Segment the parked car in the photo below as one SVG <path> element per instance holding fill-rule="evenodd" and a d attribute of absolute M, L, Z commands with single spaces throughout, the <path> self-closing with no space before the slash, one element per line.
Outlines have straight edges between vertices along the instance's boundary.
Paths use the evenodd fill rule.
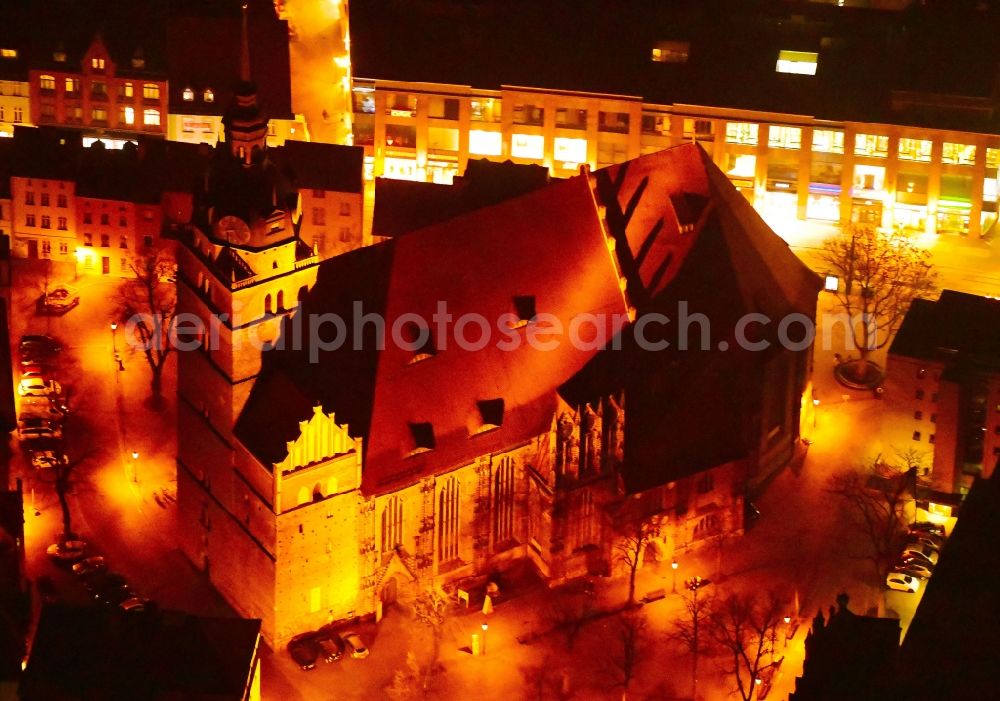
<path fill-rule="evenodd" d="M 920 582 L 916 577 L 908 574 L 896 572 L 890 572 L 887 577 L 886 582 L 887 587 L 893 590 L 911 593 L 915 593 L 919 590 Z"/>
<path fill-rule="evenodd" d="M 26 335 L 21 338 L 19 345 L 19 352 L 23 360 L 27 356 L 44 356 L 60 352 L 63 349 L 61 343 L 53 337 L 46 335 Z"/>
<path fill-rule="evenodd" d="M 942 546 L 943 545 L 936 540 L 922 535 L 915 535 L 911 534 L 907 541 L 907 547 L 914 545 L 928 548 L 936 552 L 940 552 Z"/>
<path fill-rule="evenodd" d="M 58 284 L 51 287 L 38 299 L 37 306 L 37 312 L 40 314 L 48 314 L 61 315 L 66 313 L 79 304 L 80 300 L 76 289 L 68 285 Z"/>
<path fill-rule="evenodd" d="M 96 601 L 108 606 L 115 606 L 119 605 L 123 602 L 133 598 L 138 598 L 135 592 L 129 586 L 125 585 L 120 587 L 106 590 L 101 592 L 95 596 Z"/>
<path fill-rule="evenodd" d="M 939 556 L 937 552 L 924 546 L 919 546 L 915 544 L 906 546 L 901 556 L 905 558 L 913 559 L 930 566 L 936 565 Z"/>
<path fill-rule="evenodd" d="M 352 657 L 356 659 L 362 659 L 369 656 L 369 650 L 364 644 L 360 635 L 354 632 L 348 632 L 342 636 L 345 643 Z"/>
<path fill-rule="evenodd" d="M 921 579 L 926 579 L 930 577 L 934 569 L 912 559 L 902 559 L 894 565 L 893 571 L 911 575 Z"/>
<path fill-rule="evenodd" d="M 79 540 L 67 540 L 50 545 L 46 551 L 47 555 L 57 561 L 67 563 L 74 562 L 83 558 L 86 554 L 87 545 L 85 541 Z"/>
<path fill-rule="evenodd" d="M 146 602 L 142 599 L 136 596 L 132 596 L 118 604 L 119 608 L 128 613 L 136 613 L 144 611 Z"/>
<path fill-rule="evenodd" d="M 53 380 L 46 380 L 40 377 L 22 379 L 18 386 L 18 392 L 20 396 L 49 397 L 57 397 L 61 395 L 62 389 L 61 385 L 57 382 Z"/>
<path fill-rule="evenodd" d="M 127 582 L 123 576 L 114 572 L 110 572 L 106 571 L 94 575 L 84 580 L 84 587 L 93 595 L 95 599 L 99 599 L 101 595 L 107 592 L 127 587 Z"/>
<path fill-rule="evenodd" d="M 36 438 L 50 438 L 59 441 L 62 437 L 62 430 L 59 422 L 41 418 L 29 417 L 19 421 L 18 431 L 19 437 L 23 439 Z"/>
<path fill-rule="evenodd" d="M 943 538 L 947 536 L 943 525 L 934 523 L 927 521 L 922 521 L 910 524 L 909 529 L 910 533 L 918 532 L 931 534 Z"/>
<path fill-rule="evenodd" d="M 31 466 L 35 469 L 46 469 L 54 467 L 59 463 L 60 456 L 55 450 L 35 450 L 30 453 Z M 67 456 L 63 455 L 60 457 L 64 461 L 68 460 Z"/>
<path fill-rule="evenodd" d="M 47 418 L 53 420 L 60 420 L 64 418 L 65 412 L 58 404 L 48 397 L 23 397 L 20 401 L 21 414 L 19 418 L 36 417 Z"/>
<path fill-rule="evenodd" d="M 321 629 L 315 634 L 314 639 L 320 648 L 322 654 L 326 662 L 333 662 L 339 660 L 345 651 L 345 645 L 343 641 L 336 632 Z"/>
<path fill-rule="evenodd" d="M 108 567 L 103 556 L 93 556 L 84 559 L 73 565 L 72 570 L 75 575 L 82 577 L 92 576 L 106 571 Z"/>
<path fill-rule="evenodd" d="M 306 633 L 295 637 L 288 644 L 287 648 L 291 657 L 302 670 L 309 670 L 314 668 L 321 651 L 319 645 L 315 642 L 313 633 Z"/>

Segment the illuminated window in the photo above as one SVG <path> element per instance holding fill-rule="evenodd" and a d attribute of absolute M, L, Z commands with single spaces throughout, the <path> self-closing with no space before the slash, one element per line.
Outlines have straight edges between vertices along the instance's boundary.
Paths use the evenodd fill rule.
<path fill-rule="evenodd" d="M 470 100 L 470 114 L 472 121 L 495 122 L 499 122 L 501 118 L 501 100 L 493 98 L 480 98 Z"/>
<path fill-rule="evenodd" d="M 544 114 L 545 110 L 542 106 L 527 104 L 515 104 L 513 112 L 513 124 L 542 126 L 544 120 Z"/>
<path fill-rule="evenodd" d="M 855 155 L 881 158 L 885 158 L 888 153 L 888 137 L 883 135 L 861 134 L 860 133 L 855 135 Z"/>
<path fill-rule="evenodd" d="M 756 161 L 756 156 L 752 154 L 729 154 L 729 167 L 725 171 L 727 175 L 733 178 L 746 178 L 751 179 L 755 177 Z"/>
<path fill-rule="evenodd" d="M 769 128 L 768 141 L 769 148 L 799 149 L 801 144 L 801 129 L 797 127 L 783 126 L 772 126 Z"/>
<path fill-rule="evenodd" d="M 53 52 L 53 60 L 58 63 L 64 63 L 66 60 L 66 54 L 64 50 L 58 49 Z"/>
<path fill-rule="evenodd" d="M 389 92 L 386 97 L 386 113 L 391 116 L 404 116 L 402 117 L 415 116 L 417 113 L 418 105 L 417 96 L 404 93 L 395 93 Z"/>
<path fill-rule="evenodd" d="M 153 125 L 157 126 L 160 125 L 160 112 L 155 109 L 145 109 L 143 114 L 144 118 L 144 125 Z"/>
<path fill-rule="evenodd" d="M 80 82 L 79 84 L 79 79 L 73 78 L 65 78 L 65 92 L 69 94 L 75 93 L 79 92 Z"/>
<path fill-rule="evenodd" d="M 563 167 L 569 167 L 576 168 L 579 164 L 587 162 L 587 140 L 579 138 L 570 138 L 556 137 L 554 141 L 554 160 L 564 164 Z"/>
<path fill-rule="evenodd" d="M 144 99 L 155 100 L 160 100 L 160 88 L 158 84 L 152 83 L 143 83 L 143 95 Z"/>
<path fill-rule="evenodd" d="M 931 158 L 932 141 L 926 140 L 907 138 L 902 138 L 899 140 L 898 153 L 899 160 L 906 160 L 924 162 L 930 162 Z"/>
<path fill-rule="evenodd" d="M 17 49 L 7 48 L 2 48 L 0 51 L 0 57 L 5 58 L 17 58 L 18 54 Z"/>
<path fill-rule="evenodd" d="M 469 131 L 469 152 L 474 155 L 497 156 L 501 155 L 502 151 L 502 137 L 501 132 L 476 130 Z"/>
<path fill-rule="evenodd" d="M 381 522 L 381 552 L 388 552 L 403 544 L 403 502 L 398 496 L 391 496 L 387 501 L 382 513 Z"/>
<path fill-rule="evenodd" d="M 779 54 L 776 65 L 776 71 L 782 73 L 808 75 L 816 75 L 818 54 L 813 52 L 792 51 L 782 50 Z"/>
<path fill-rule="evenodd" d="M 587 116 L 587 111 L 582 109 L 557 108 L 556 113 L 556 126 L 560 128 L 584 130 L 586 128 Z"/>
<path fill-rule="evenodd" d="M 755 145 L 758 143 L 758 125 L 753 123 L 738 123 L 730 122 L 726 124 L 726 142 L 734 144 Z"/>
<path fill-rule="evenodd" d="M 506 456 L 499 461 L 499 465 L 494 478 L 494 506 L 493 510 L 494 522 L 494 542 L 499 544 L 514 538 L 514 508 L 515 478 L 514 461 L 512 457 Z"/>
<path fill-rule="evenodd" d="M 134 87 L 132 82 L 126 82 L 122 87 L 122 93 L 124 97 L 130 98 L 134 96 Z"/>
<path fill-rule="evenodd" d="M 55 80 L 54 76 L 50 75 L 43 75 L 39 77 L 40 89 L 44 91 L 51 91 L 55 89 Z"/>
<path fill-rule="evenodd" d="M 604 132 L 617 133 L 621 133 L 625 134 L 629 132 L 630 122 L 630 114 L 623 112 L 611 112 L 599 111 L 598 130 Z"/>
<path fill-rule="evenodd" d="M 129 125 L 133 125 L 135 120 L 135 112 L 134 108 L 130 106 L 125 106 L 127 107 L 122 108 L 122 120 L 125 124 Z"/>
<path fill-rule="evenodd" d="M 93 69 L 98 70 L 104 70 L 105 66 L 105 59 L 98 57 L 93 57 L 91 60 L 91 65 Z"/>
<path fill-rule="evenodd" d="M 205 103 L 210 103 L 214 102 L 214 92 L 210 89 L 206 88 L 203 92 L 203 99 Z"/>
<path fill-rule="evenodd" d="M 107 122 L 107 110 L 102 107 L 92 108 L 91 117 L 92 121 L 97 122 Z"/>
<path fill-rule="evenodd" d="M 432 96 L 429 101 L 428 110 L 428 116 L 432 118 L 439 119 L 457 120 L 459 115 L 459 100 L 456 98 L 449 98 L 441 96 Z"/>
<path fill-rule="evenodd" d="M 943 144 L 942 162 L 949 164 L 974 165 L 976 154 L 976 147 L 972 145 L 947 142 Z"/>
<path fill-rule="evenodd" d="M 1000 148 L 986 148 L 986 168 L 991 169 L 1000 169 Z"/>
<path fill-rule="evenodd" d="M 690 43 L 682 41 L 659 41 L 654 44 L 651 53 L 651 59 L 654 62 L 671 63 L 687 63 L 690 52 Z"/>
<path fill-rule="evenodd" d="M 459 483 L 455 477 L 450 477 L 445 481 L 439 496 L 439 508 L 438 557 L 441 562 L 447 562 L 458 558 L 459 526 Z"/>
<path fill-rule="evenodd" d="M 539 159 L 543 158 L 544 152 L 544 137 L 540 135 L 516 134 L 512 135 L 511 155 L 518 158 L 535 159 Z"/>
<path fill-rule="evenodd" d="M 459 134 L 457 129 L 448 127 L 432 127 L 428 127 L 428 149 L 443 151 L 458 151 Z"/>
<path fill-rule="evenodd" d="M 816 152 L 840 154 L 844 154 L 844 133 L 841 131 L 829 130 L 814 130 L 813 135 L 812 151 Z"/>
<path fill-rule="evenodd" d="M 183 89 L 182 98 L 185 101 L 194 101 L 194 91 L 190 87 Z"/>

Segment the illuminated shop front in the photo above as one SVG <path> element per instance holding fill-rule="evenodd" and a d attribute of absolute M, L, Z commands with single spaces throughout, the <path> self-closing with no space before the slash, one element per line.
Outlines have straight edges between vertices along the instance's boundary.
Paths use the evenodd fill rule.
<path fill-rule="evenodd" d="M 383 177 L 404 180 L 412 180 L 421 181 L 425 180 L 424 175 L 415 158 L 409 158 L 394 156 L 386 156 L 383 161 Z"/>
<path fill-rule="evenodd" d="M 970 217 L 972 206 L 973 180 L 971 176 L 944 174 L 941 178 L 941 194 L 938 201 L 937 222 L 937 232 L 942 233 L 949 233 L 968 234 Z"/>
<path fill-rule="evenodd" d="M 992 234 L 997 222 L 998 187 L 998 166 L 1000 166 L 1000 149 L 988 148 L 986 158 L 986 173 L 983 184 L 983 200 L 981 216 L 981 231 L 984 236 Z"/>
<path fill-rule="evenodd" d="M 570 171 L 574 171 L 578 170 L 580 165 L 587 162 L 587 140 L 582 138 L 576 138 L 556 137 L 554 140 L 554 161 L 556 168 Z"/>
<path fill-rule="evenodd" d="M 511 150 L 512 157 L 535 160 L 541 160 L 544 156 L 544 138 L 542 135 L 530 134 L 518 134 L 516 133 L 512 135 Z"/>
<path fill-rule="evenodd" d="M 852 220 L 858 223 L 875 226 L 880 226 L 882 222 L 883 203 L 885 179 L 885 167 L 859 164 L 854 169 L 852 195 Z"/>
<path fill-rule="evenodd" d="M 810 177 L 806 210 L 807 219 L 826 221 L 840 221 L 841 209 L 840 197 L 842 189 L 842 159 L 844 151 L 844 132 L 840 130 L 817 129 L 813 131 L 812 148 L 812 159 L 810 165 Z"/>
<path fill-rule="evenodd" d="M 732 183 L 744 196 L 752 204 L 754 200 L 754 183 L 756 164 L 756 156 L 752 154 L 744 154 L 726 153 L 724 160 L 724 171 Z"/>
<path fill-rule="evenodd" d="M 928 211 L 928 185 L 929 179 L 927 174 L 901 171 L 897 176 L 894 211 L 893 216 L 894 224 L 905 229 L 915 231 L 926 231 Z"/>
<path fill-rule="evenodd" d="M 798 197 L 797 193 L 799 169 L 799 152 L 795 150 L 771 150 L 768 157 L 765 203 L 768 214 L 795 218 L 797 214 Z"/>

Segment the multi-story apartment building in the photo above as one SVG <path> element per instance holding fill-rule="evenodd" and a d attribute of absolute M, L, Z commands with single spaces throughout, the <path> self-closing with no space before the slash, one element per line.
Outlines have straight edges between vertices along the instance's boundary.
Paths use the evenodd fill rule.
<path fill-rule="evenodd" d="M 29 85 L 32 113 L 37 124 L 76 128 L 85 134 L 85 144 L 99 138 L 109 146 L 118 146 L 141 135 L 162 136 L 166 135 L 167 91 L 168 86 L 163 66 L 154 58 L 158 55 L 137 45 L 130 52 L 113 54 L 104 38 L 98 33 L 81 52 L 74 54 L 67 51 L 65 43 L 39 42 L 29 70 Z"/>
<path fill-rule="evenodd" d="M 890 348 L 885 389 L 898 448 L 913 448 L 929 457 L 931 486 L 938 491 L 949 493 L 967 492 L 975 477 L 992 475 L 1000 455 L 1000 343 L 994 330 L 1000 321 L 1000 301 L 945 289 L 938 300 L 915 300 Z"/>
<path fill-rule="evenodd" d="M 23 52 L 19 44 L 0 39 L 0 138 L 12 137 L 15 125 L 31 124 L 31 114 L 29 94 L 28 73 Z"/>
<path fill-rule="evenodd" d="M 583 164 L 598 168 L 683 142 L 699 142 L 768 221 L 793 219 L 826 222 L 859 221 L 923 232 L 989 236 L 996 224 L 1000 145 L 996 67 L 958 68 L 977 64 L 975 47 L 995 46 L 996 36 L 984 29 L 999 11 L 983 2 L 976 11 L 934 1 L 904 13 L 810 5 L 789 9 L 787 3 L 757 4 L 751 12 L 732 2 L 711 17 L 628 1 L 599 19 L 599 3 L 591 2 L 561 15 L 559 36 L 537 30 L 547 21 L 540 10 L 505 11 L 503 3 L 479 3 L 474 11 L 449 0 L 396 8 L 392 33 L 382 10 L 353 5 L 354 143 L 365 146 L 369 175 L 444 182 L 463 172 L 469 157 L 541 164 L 563 178 Z M 378 50 L 387 39 L 397 48 L 391 52 Z M 453 43 L 439 41 L 444 34 L 457 37 Z"/>

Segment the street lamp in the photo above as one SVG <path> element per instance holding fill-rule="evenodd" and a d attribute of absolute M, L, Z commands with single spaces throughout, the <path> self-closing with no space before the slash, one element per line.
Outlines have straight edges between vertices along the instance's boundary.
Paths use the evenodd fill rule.
<path fill-rule="evenodd" d="M 700 611 L 697 604 L 698 598 L 698 591 L 712 582 L 697 575 L 686 579 L 685 586 L 693 594 L 693 610 L 694 614 L 693 618 L 692 643 L 692 699 L 697 699 L 697 677 L 698 661 L 699 639 L 699 627 Z"/>
<path fill-rule="evenodd" d="M 138 451 L 132 451 L 131 455 L 133 460 L 133 481 L 138 485 L 138 461 L 139 455 Z"/>
<path fill-rule="evenodd" d="M 671 563 L 672 573 L 672 593 L 676 593 L 676 587 L 677 571 L 679 567 L 679 563 L 673 558 Z"/>
<path fill-rule="evenodd" d="M 484 621 L 481 626 L 483 632 L 482 649 L 482 654 L 485 655 L 486 653 L 486 633 L 488 629 L 488 622 Z"/>

